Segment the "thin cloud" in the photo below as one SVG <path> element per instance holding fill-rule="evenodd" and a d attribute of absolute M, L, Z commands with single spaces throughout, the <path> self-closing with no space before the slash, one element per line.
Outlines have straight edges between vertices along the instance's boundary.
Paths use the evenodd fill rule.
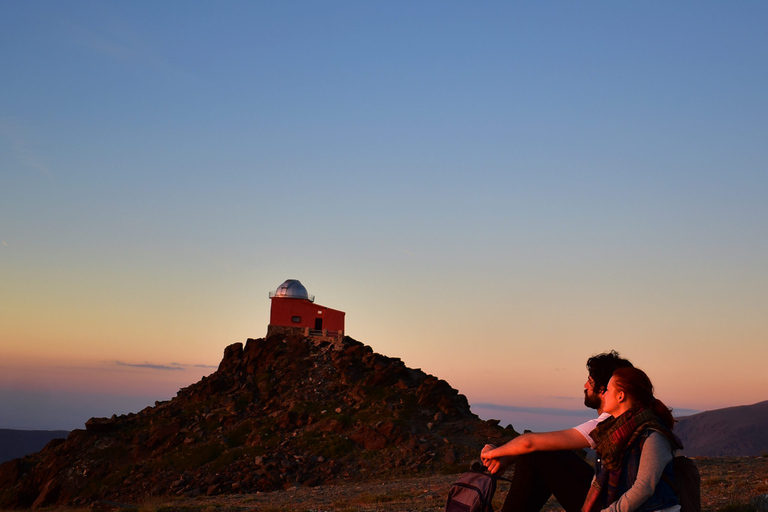
<path fill-rule="evenodd" d="M 499 411 L 525 413 L 561 416 L 574 416 L 579 417 L 587 414 L 591 414 L 590 409 L 584 408 L 576 410 L 572 409 L 550 408 L 528 407 L 521 407 L 488 403 L 471 404 L 473 408 Z M 673 408 L 673 412 L 676 417 L 680 417 L 695 414 L 701 411 L 691 409 Z"/>
<path fill-rule="evenodd" d="M 136 368 L 141 368 L 157 370 L 170 371 L 176 371 L 185 369 L 182 366 L 166 365 L 147 363 L 127 363 L 120 361 L 116 361 L 113 363 L 117 366 L 120 366 Z"/>
<path fill-rule="evenodd" d="M 564 416 L 584 416 L 586 408 L 577 410 L 570 409 L 552 408 L 528 407 L 509 406 L 490 403 L 478 403 L 471 406 L 478 408 L 502 411 L 513 412 L 528 413 Z"/>
<path fill-rule="evenodd" d="M 191 368 L 202 368 L 207 369 L 218 368 L 216 366 L 201 364 L 185 364 L 173 362 L 168 364 L 160 364 L 147 362 L 143 363 L 131 363 L 120 361 L 114 361 L 113 364 L 117 366 L 136 368 L 140 368 L 164 371 L 179 371 Z"/>
<path fill-rule="evenodd" d="M 186 364 L 182 363 L 172 362 L 171 365 L 186 368 L 206 368 L 208 369 L 213 368 L 217 368 L 219 367 L 214 365 L 198 364 Z"/>
<path fill-rule="evenodd" d="M 212 365 L 198 364 L 196 365 L 188 365 L 186 366 L 196 368 L 211 369 L 217 369 L 218 367 L 218 365 Z"/>

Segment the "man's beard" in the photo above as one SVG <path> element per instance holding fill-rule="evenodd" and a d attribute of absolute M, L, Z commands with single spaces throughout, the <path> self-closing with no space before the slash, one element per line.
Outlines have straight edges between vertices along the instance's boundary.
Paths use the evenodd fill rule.
<path fill-rule="evenodd" d="M 585 395 L 584 400 L 584 405 L 589 408 L 595 409 L 599 409 L 601 405 L 601 401 L 600 396 L 595 394 L 590 394 L 586 389 L 584 392 Z"/>

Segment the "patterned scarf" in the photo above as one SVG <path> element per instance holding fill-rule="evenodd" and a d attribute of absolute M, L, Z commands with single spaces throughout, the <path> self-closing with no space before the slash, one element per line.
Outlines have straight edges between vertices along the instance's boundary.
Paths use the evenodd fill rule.
<path fill-rule="evenodd" d="M 604 468 L 594 478 L 581 512 L 596 512 L 617 500 L 620 496 L 619 488 L 623 457 L 627 448 L 642 434 L 645 429 L 650 427 L 665 432 L 665 428 L 661 426 L 651 408 L 628 411 L 616 418 L 612 417 L 601 422 L 590 434 L 596 444 L 595 450 Z M 608 501 L 603 501 L 601 497 L 606 497 Z"/>

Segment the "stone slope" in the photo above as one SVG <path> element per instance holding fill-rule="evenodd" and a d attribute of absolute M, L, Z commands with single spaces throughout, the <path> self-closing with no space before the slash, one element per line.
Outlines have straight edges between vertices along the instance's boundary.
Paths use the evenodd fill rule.
<path fill-rule="evenodd" d="M 477 456 L 482 445 L 490 440 L 498 444 L 518 434 L 510 427 L 503 429 L 494 421 L 483 421 L 471 412 L 466 398 L 444 381 L 385 356 L 348 337 L 335 343 L 292 335 L 278 335 L 228 346 L 217 371 L 179 392 L 175 398 L 133 414 L 88 420 L 85 430 L 74 430 L 66 440 L 53 440 L 41 452 L 0 464 L 0 508 L 37 508 L 42 506 L 87 505 L 100 501 L 138 503 L 151 496 L 243 493 L 368 478 L 414 475 L 459 470 Z"/>

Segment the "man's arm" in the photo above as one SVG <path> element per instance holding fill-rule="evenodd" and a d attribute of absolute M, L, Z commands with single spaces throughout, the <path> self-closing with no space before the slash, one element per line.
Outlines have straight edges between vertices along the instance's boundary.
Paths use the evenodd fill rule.
<path fill-rule="evenodd" d="M 498 447 L 491 445 L 486 445 L 481 452 L 481 458 L 484 464 L 493 473 L 505 470 L 508 465 L 513 462 L 517 456 L 537 451 L 552 451 L 585 448 L 590 446 L 589 441 L 577 430 L 572 428 L 564 430 L 541 433 L 525 433 Z"/>

